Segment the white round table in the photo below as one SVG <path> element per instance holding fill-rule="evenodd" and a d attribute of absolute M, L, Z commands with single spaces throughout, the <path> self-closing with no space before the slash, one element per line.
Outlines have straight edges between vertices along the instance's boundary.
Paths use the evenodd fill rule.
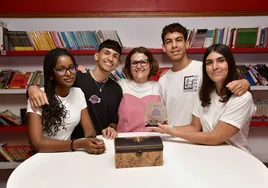
<path fill-rule="evenodd" d="M 82 151 L 53 153 L 39 153 L 31 157 L 16 168 L 8 179 L 7 188 L 99 188 L 142 188 L 146 187 L 155 188 L 248 188 L 268 188 L 268 169 L 257 159 L 253 156 L 239 149 L 229 145 L 209 146 L 191 144 L 181 139 L 172 137 L 165 135 L 161 135 L 164 146 L 164 166 L 156 167 L 123 168 L 119 169 L 115 169 L 115 161 L 114 140 L 104 140 L 107 148 L 105 153 L 101 155 L 92 155 Z M 158 133 L 139 133 L 139 136 L 158 135 Z M 134 136 L 138 133 L 128 133 L 126 134 L 120 134 L 120 136 Z"/>

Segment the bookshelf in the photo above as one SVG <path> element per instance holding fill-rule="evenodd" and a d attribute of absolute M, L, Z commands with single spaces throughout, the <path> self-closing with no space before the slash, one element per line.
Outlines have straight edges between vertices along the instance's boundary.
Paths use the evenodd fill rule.
<path fill-rule="evenodd" d="M 0 131 L 3 132 L 14 132 L 27 131 L 28 129 L 26 125 L 21 125 L 17 126 L 0 126 Z"/>
<path fill-rule="evenodd" d="M 0 162 L 0 169 L 14 169 L 22 163 L 20 162 Z"/>
<path fill-rule="evenodd" d="M 268 90 L 268 86 L 252 86 L 249 88 L 253 91 L 261 91 Z"/>
<path fill-rule="evenodd" d="M 250 126 L 257 127 L 264 126 L 268 126 L 268 122 L 266 121 L 251 121 L 251 122 Z"/>
<path fill-rule="evenodd" d="M 0 95 L 11 94 L 26 94 L 26 89 L 0 89 Z"/>
<path fill-rule="evenodd" d="M 1 51 L 1 56 L 43 56 L 49 51 Z M 234 48 L 233 47 L 232 52 L 237 54 L 242 53 L 268 53 L 268 48 Z M 97 51 L 95 50 L 70 50 L 70 52 L 74 55 L 95 55 L 93 54 Z M 190 54 L 203 54 L 205 50 L 205 48 L 192 48 L 187 50 L 187 52 Z M 150 48 L 150 51 L 154 54 L 163 54 L 163 53 L 162 49 L 158 48 Z M 132 50 L 130 49 L 124 49 L 122 53 L 125 54 L 129 53 Z"/>

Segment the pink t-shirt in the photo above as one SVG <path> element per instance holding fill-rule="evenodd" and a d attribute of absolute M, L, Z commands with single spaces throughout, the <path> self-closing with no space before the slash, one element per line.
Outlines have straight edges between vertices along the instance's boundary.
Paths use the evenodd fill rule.
<path fill-rule="evenodd" d="M 135 83 L 134 81 L 126 80 L 120 80 L 119 83 L 122 88 L 123 92 L 123 97 L 120 104 L 118 112 L 119 117 L 119 121 L 117 127 L 117 132 L 147 132 L 152 131 L 144 126 L 147 124 L 144 113 L 146 105 L 150 102 L 155 101 L 160 101 L 159 86 L 157 82 L 153 81 L 149 81 L 145 83 L 141 84 Z"/>

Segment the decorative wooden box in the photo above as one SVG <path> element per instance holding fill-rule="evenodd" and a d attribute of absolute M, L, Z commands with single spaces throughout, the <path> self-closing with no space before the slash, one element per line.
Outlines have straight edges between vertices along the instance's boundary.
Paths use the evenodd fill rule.
<path fill-rule="evenodd" d="M 116 168 L 142 167 L 149 166 L 162 166 L 163 164 L 163 144 L 161 138 L 158 136 L 153 136 L 149 137 L 133 137 L 115 138 L 114 145 L 115 143 L 115 160 Z"/>

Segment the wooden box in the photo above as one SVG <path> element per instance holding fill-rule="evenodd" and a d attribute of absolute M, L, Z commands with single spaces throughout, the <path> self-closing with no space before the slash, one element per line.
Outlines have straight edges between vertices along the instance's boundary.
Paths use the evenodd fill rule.
<path fill-rule="evenodd" d="M 133 137 L 115 138 L 114 145 L 115 143 L 115 162 L 116 168 L 142 167 L 149 166 L 162 166 L 163 164 L 163 144 L 161 138 L 158 136 L 153 136 L 149 137 Z"/>

